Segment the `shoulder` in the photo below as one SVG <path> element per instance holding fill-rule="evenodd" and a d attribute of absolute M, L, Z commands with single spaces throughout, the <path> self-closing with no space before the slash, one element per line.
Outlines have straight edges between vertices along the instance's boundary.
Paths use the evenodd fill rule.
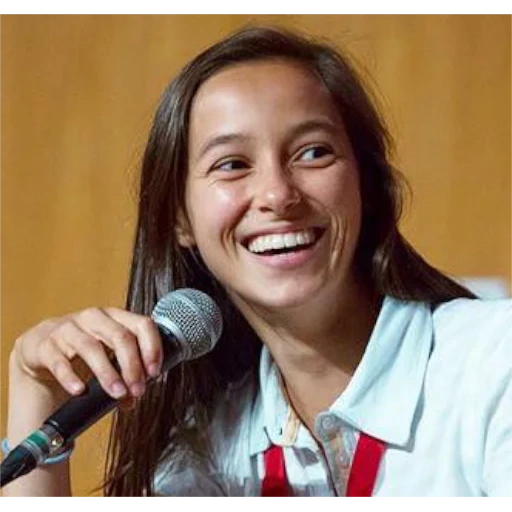
<path fill-rule="evenodd" d="M 459 329 L 470 326 L 478 332 L 498 332 L 508 330 L 510 334 L 510 325 L 512 318 L 512 299 L 501 299 L 489 300 L 460 298 L 444 303 L 437 307 L 433 314 L 434 324 L 436 327 L 446 329 Z"/>
<path fill-rule="evenodd" d="M 512 335 L 512 299 L 491 300 L 469 299 L 457 299 L 438 306 L 433 313 L 434 344 L 440 348 L 444 346 L 447 350 L 451 349 L 480 352 L 485 351 L 488 356 L 495 351 L 506 351 L 511 349 Z"/>
<path fill-rule="evenodd" d="M 433 344 L 425 382 L 425 401 L 437 424 L 442 425 L 442 435 L 449 436 L 461 456 L 461 466 L 468 478 L 474 478 L 486 495 L 509 495 L 512 472 L 512 458 L 503 457 L 503 453 L 512 453 L 512 423 L 510 413 L 512 402 L 512 299 L 490 300 L 468 299 L 456 299 L 439 306 L 432 314 Z"/>
<path fill-rule="evenodd" d="M 473 400 L 480 398 L 492 403 L 492 396 L 499 396 L 512 378 L 512 299 L 491 300 L 469 299 L 457 299 L 440 305 L 432 314 L 433 332 L 433 349 L 429 366 L 436 375 L 446 377 L 454 386 L 453 391 L 461 385 L 472 394 Z"/>

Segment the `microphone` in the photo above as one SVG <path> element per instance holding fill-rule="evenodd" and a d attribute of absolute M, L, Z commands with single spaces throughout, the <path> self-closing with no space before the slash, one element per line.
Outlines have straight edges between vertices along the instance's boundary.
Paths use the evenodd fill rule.
<path fill-rule="evenodd" d="M 113 398 L 102 389 L 97 379 L 93 378 L 87 383 L 86 390 L 81 394 L 70 399 L 54 413 L 46 419 L 41 428 L 35 431 L 11 451 L 0 467 L 0 488 L 13 480 L 28 473 L 71 442 L 86 429 L 117 406 L 119 401 Z M 183 288 L 169 293 L 159 300 L 151 315 L 157 326 L 162 339 L 163 357 L 162 372 L 165 372 L 182 362 L 195 359 L 211 351 L 220 337 L 222 330 L 222 316 L 218 307 L 211 297 L 195 289 Z"/>

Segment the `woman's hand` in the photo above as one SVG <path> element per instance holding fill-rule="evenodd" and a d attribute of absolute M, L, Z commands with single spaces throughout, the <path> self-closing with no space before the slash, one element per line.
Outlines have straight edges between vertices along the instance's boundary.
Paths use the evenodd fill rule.
<path fill-rule="evenodd" d="M 64 397 L 63 390 L 72 395 L 77 395 L 84 391 L 86 381 L 93 376 L 97 377 L 100 384 L 109 395 L 117 399 L 125 397 L 139 397 L 144 393 L 147 377 L 156 377 L 160 372 L 162 361 L 161 340 L 155 323 L 148 317 L 116 308 L 90 308 L 85 310 L 61 317 L 45 320 L 20 336 L 16 341 L 11 356 L 11 371 L 13 379 L 28 378 L 41 388 L 41 384 L 58 402 Z M 112 362 L 113 358 L 117 361 L 119 372 Z"/>

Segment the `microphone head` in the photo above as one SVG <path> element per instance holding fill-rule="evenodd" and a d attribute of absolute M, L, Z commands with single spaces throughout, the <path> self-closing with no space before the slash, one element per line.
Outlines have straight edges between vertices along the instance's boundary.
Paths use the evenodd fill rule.
<path fill-rule="evenodd" d="M 222 316 L 219 308 L 212 298 L 206 294 L 198 290 L 190 288 L 183 288 L 171 292 L 162 297 L 157 303 L 152 313 L 153 320 L 159 325 L 171 332 L 180 344 L 183 360 L 189 360 L 197 358 L 211 351 L 219 340 L 222 330 Z"/>

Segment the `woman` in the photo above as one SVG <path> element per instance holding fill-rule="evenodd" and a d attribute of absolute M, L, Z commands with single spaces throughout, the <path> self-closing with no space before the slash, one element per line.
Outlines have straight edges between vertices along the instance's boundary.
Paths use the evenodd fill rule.
<path fill-rule="evenodd" d="M 142 164 L 139 213 L 127 309 L 91 309 L 44 322 L 18 338 L 10 360 L 10 404 L 8 434 L 13 445 L 39 425 L 69 394 L 80 394 L 84 385 L 70 361 L 83 361 L 109 394 L 133 404 L 117 412 L 113 426 L 104 488 L 107 495 L 474 495 L 508 494 L 512 468 L 506 456 L 512 437 L 506 406 L 510 396 L 509 338 L 510 301 L 485 303 L 426 263 L 397 231 L 401 203 L 399 179 L 388 160 L 390 138 L 361 82 L 347 60 L 332 48 L 280 30 L 249 27 L 206 50 L 185 67 L 168 88 L 157 111 Z M 161 295 L 178 287 L 195 287 L 211 295 L 222 309 L 225 329 L 216 350 L 146 384 L 147 377 L 158 377 L 162 358 L 158 332 L 148 316 Z M 12 494 L 69 494 L 68 461 L 43 466 L 10 486 Z M 108 360 L 110 350 L 119 359 L 120 374 Z"/>

